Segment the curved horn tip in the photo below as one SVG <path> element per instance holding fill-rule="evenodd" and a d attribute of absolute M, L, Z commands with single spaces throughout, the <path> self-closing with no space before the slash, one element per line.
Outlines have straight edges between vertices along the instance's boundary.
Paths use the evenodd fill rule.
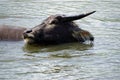
<path fill-rule="evenodd" d="M 95 12 L 97 11 L 93 11 L 91 12 Z"/>
<path fill-rule="evenodd" d="M 96 12 L 97 11 L 94 11 L 90 12 L 85 14 L 92 14 Z"/>
<path fill-rule="evenodd" d="M 95 13 L 97 11 L 93 11 L 90 13 Z"/>

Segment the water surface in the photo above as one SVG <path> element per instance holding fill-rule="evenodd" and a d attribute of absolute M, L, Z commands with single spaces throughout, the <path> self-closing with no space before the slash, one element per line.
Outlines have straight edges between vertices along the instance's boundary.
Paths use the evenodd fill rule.
<path fill-rule="evenodd" d="M 83 19 L 76 21 L 76 23 L 81 27 L 79 28 L 85 29 L 89 31 L 93 34 L 95 38 L 94 45 L 88 45 L 77 43 L 72 43 L 59 45 L 49 46 L 33 46 L 25 45 L 23 41 L 14 42 L 8 41 L 0 41 L 0 80 L 119 80 L 120 78 L 120 35 L 120 1 L 118 0 L 63 0 L 44 0 L 46 1 L 40 0 L 0 0 L 0 24 L 14 25 L 18 26 L 22 26 L 27 28 L 31 28 L 41 23 L 44 19 L 50 15 L 55 14 L 59 14 L 74 15 L 91 11 L 96 10 L 97 12 Z"/>

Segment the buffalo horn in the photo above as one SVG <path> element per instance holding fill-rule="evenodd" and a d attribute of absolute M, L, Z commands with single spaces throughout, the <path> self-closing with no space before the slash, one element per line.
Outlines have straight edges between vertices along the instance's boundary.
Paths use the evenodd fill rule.
<path fill-rule="evenodd" d="M 87 16 L 96 12 L 97 11 L 94 11 L 84 14 L 77 15 L 75 16 L 63 17 L 62 21 L 65 22 L 76 20 L 83 18 Z"/>

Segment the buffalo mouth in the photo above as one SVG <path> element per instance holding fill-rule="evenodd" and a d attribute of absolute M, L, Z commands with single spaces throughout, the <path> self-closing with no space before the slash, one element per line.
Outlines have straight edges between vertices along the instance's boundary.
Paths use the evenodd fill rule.
<path fill-rule="evenodd" d="M 34 43 L 35 42 L 34 38 L 34 35 L 32 34 L 23 33 L 23 38 L 25 43 L 30 44 Z"/>

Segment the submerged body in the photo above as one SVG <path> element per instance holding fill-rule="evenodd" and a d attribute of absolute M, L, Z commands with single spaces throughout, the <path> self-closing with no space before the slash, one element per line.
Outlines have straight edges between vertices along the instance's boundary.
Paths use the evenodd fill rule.
<path fill-rule="evenodd" d="M 6 41 L 5 40 L 9 41 L 7 40 L 12 41 L 17 41 L 22 40 L 22 33 L 25 32 L 23 31 L 27 29 L 25 28 L 16 26 L 6 25 L 0 25 L 0 41 L 4 41 L 2 40 Z"/>
<path fill-rule="evenodd" d="M 73 16 L 67 17 L 63 15 L 53 15 L 49 17 L 40 24 L 41 25 L 36 26 L 31 29 L 24 31 L 23 35 L 24 41 L 28 44 L 34 44 L 32 43 L 39 44 L 59 44 L 63 43 L 78 42 L 78 41 L 82 43 L 83 42 L 87 41 L 87 40 L 92 42 L 93 40 L 94 42 L 94 38 L 91 33 L 87 31 L 80 28 L 79 27 L 79 26 L 72 21 L 77 20 L 87 16 L 94 13 L 95 11 L 88 13 L 75 16 Z"/>

